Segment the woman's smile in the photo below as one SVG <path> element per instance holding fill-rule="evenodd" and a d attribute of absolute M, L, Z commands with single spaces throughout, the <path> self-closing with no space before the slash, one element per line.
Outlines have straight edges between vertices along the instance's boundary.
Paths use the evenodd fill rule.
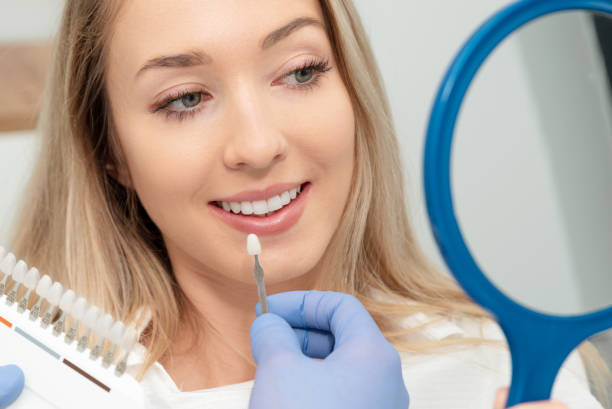
<path fill-rule="evenodd" d="M 254 233 L 260 235 L 279 233 L 289 229 L 298 222 L 306 206 L 311 185 L 309 182 L 302 184 L 293 184 L 275 185 L 263 191 L 244 192 L 229 198 L 210 202 L 209 206 L 213 214 L 232 227 L 244 233 Z M 288 186 L 297 186 L 288 188 Z"/>

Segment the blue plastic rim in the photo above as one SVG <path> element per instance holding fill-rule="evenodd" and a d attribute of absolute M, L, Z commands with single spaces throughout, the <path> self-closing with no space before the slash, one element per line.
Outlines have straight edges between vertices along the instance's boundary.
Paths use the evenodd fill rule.
<path fill-rule="evenodd" d="M 491 312 L 497 319 L 506 336 L 512 357 L 512 381 L 507 407 L 524 402 L 550 399 L 551 391 L 557 372 L 571 351 L 587 338 L 612 326 L 612 307 L 580 316 L 556 316 L 533 311 L 508 298 L 488 280 L 471 255 L 464 241 L 455 216 L 451 192 L 450 161 L 452 140 L 458 113 L 468 88 L 481 65 L 495 48 L 509 35 L 524 25 L 540 17 L 557 12 L 579 10 L 612 14 L 612 0 L 523 0 L 512 4 L 495 14 L 478 29 L 461 49 L 448 70 L 441 84 L 432 109 L 426 138 L 424 160 L 424 180 L 427 210 L 434 236 L 446 263 L 457 280 L 472 299 Z"/>

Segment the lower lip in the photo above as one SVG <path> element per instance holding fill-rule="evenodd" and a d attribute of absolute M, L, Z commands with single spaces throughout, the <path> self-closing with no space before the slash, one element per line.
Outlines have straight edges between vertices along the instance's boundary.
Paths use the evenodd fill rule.
<path fill-rule="evenodd" d="M 270 216 L 264 217 L 248 215 L 236 214 L 232 212 L 228 212 L 211 203 L 208 205 L 212 212 L 223 221 L 232 227 L 244 233 L 253 233 L 259 235 L 266 235 L 278 233 L 285 231 L 297 223 L 305 208 L 307 198 L 312 184 L 308 183 L 303 186 L 300 194 L 287 205 Z"/>

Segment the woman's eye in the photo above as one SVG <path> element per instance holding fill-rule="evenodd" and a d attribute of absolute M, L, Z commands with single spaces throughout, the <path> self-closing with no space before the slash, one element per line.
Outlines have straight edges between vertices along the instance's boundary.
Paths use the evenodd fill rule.
<path fill-rule="evenodd" d="M 318 84 L 321 76 L 331 69 L 328 60 L 318 60 L 314 59 L 309 61 L 308 61 L 302 66 L 286 74 L 284 78 L 289 88 L 302 89 L 306 90 L 311 89 Z"/>
<path fill-rule="evenodd" d="M 195 91 L 193 92 L 183 92 L 169 96 L 164 102 L 162 102 L 152 109 L 152 113 L 162 112 L 165 113 L 167 118 L 174 117 L 181 120 L 194 115 L 201 111 L 205 105 L 202 103 L 209 99 L 210 95 L 202 91 Z"/>
<path fill-rule="evenodd" d="M 295 71 L 294 76 L 295 74 L 295 78 L 298 83 L 305 83 L 309 81 L 312 78 L 313 74 L 313 68 L 305 68 L 307 69 L 302 69 Z"/>
<path fill-rule="evenodd" d="M 192 108 L 196 106 L 201 102 L 202 96 L 201 91 L 196 93 L 188 93 L 179 98 L 176 99 L 170 102 L 167 106 L 172 109 L 176 110 L 180 110 L 183 108 L 188 108 L 186 109 Z"/>

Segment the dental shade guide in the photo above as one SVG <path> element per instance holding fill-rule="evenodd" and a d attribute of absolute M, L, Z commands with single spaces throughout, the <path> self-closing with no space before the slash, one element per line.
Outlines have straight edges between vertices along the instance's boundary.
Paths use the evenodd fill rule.
<path fill-rule="evenodd" d="M 129 369 L 130 376 L 124 376 L 128 369 L 128 359 L 132 351 L 143 354 L 144 347 L 137 342 L 151 318 L 151 312 L 145 307 L 141 307 L 136 314 L 138 318 L 125 323 L 102 311 L 58 282 L 54 282 L 49 275 L 43 274 L 35 267 L 29 268 L 24 260 L 18 260 L 16 256 L 0 246 L 0 363 L 9 362 L 19 365 L 25 375 L 26 383 L 20 397 L 21 407 L 80 409 L 84 407 L 95 409 L 106 409 L 110 407 L 126 407 L 141 409 L 146 408 L 144 392 Z"/>
<path fill-rule="evenodd" d="M 247 237 L 247 251 L 249 255 L 253 255 L 255 257 L 254 270 L 254 274 L 256 282 L 258 294 L 259 299 L 261 307 L 261 314 L 268 313 L 268 307 L 265 288 L 264 279 L 264 271 L 259 262 L 259 258 L 258 257 L 261 252 L 261 245 L 258 238 L 256 234 L 249 234 Z"/>

